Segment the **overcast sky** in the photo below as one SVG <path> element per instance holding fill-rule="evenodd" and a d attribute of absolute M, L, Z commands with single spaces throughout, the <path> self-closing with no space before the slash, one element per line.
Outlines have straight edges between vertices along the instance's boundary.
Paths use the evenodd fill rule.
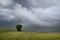
<path fill-rule="evenodd" d="M 44 31 L 60 31 L 60 0 L 0 0 L 0 27 L 3 28 L 15 29 L 16 24 L 23 24 L 23 26 L 22 30 L 27 31 L 37 31 L 35 32 Z"/>

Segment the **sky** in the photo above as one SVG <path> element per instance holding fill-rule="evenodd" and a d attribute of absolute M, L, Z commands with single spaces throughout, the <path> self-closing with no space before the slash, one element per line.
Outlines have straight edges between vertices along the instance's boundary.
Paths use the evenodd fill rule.
<path fill-rule="evenodd" d="M 31 31 L 35 32 L 46 31 L 60 31 L 60 0 L 0 0 L 0 28 L 6 28 L 11 29 L 15 29 L 16 24 L 23 24 L 23 26 L 22 30 L 25 31 Z"/>

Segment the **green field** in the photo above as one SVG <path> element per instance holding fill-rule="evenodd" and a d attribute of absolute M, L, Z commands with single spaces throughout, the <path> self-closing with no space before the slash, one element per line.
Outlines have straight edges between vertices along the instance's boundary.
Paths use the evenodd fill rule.
<path fill-rule="evenodd" d="M 3 30 L 5 31 L 0 30 L 0 40 L 60 40 L 60 33 L 42 33 L 30 32 L 19 32 L 11 30 L 12 31 L 8 30 Z"/>

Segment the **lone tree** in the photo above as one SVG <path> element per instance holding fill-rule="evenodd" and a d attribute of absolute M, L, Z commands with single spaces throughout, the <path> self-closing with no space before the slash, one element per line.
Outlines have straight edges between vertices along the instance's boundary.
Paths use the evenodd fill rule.
<path fill-rule="evenodd" d="M 17 24 L 16 27 L 17 31 L 22 31 L 21 28 L 22 30 L 22 25 L 21 24 Z"/>

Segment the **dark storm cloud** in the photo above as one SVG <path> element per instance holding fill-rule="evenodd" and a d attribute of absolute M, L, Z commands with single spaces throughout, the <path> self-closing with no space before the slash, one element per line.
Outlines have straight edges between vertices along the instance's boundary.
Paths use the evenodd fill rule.
<path fill-rule="evenodd" d="M 20 23 L 24 25 L 23 30 L 26 31 L 37 31 L 35 32 L 44 31 L 60 31 L 57 29 L 60 29 L 59 25 L 60 27 L 59 23 L 60 25 L 60 18 L 59 20 L 60 16 L 60 8 L 59 4 L 60 6 L 60 1 L 58 0 L 4 0 L 2 1 L 0 0 L 0 27 L 5 27 L 6 25 L 7 28 L 13 28 L 14 29 L 16 24 L 20 24 Z M 29 7 L 29 11 L 28 9 Z M 10 27 L 8 27 L 8 26 L 9 26 Z M 57 26 L 58 26 L 58 27 L 57 28 Z"/>
<path fill-rule="evenodd" d="M 42 8 L 47 8 L 52 6 L 56 4 L 55 3 L 49 0 L 14 0 L 14 2 L 20 4 L 24 7 L 30 8 L 34 7 L 33 8 L 41 7 Z M 51 3 L 50 4 L 50 2 L 51 2 Z"/>
<path fill-rule="evenodd" d="M 29 8 L 31 6 L 28 1 L 29 0 L 14 0 L 14 2 L 22 5 L 22 7 L 26 7 Z"/>

